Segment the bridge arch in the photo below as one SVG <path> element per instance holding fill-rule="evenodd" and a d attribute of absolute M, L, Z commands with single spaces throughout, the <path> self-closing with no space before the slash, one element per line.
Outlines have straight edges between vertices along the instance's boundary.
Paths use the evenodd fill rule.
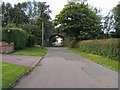
<path fill-rule="evenodd" d="M 49 43 L 49 46 L 64 46 L 64 42 L 65 38 L 64 35 L 56 33 L 51 35 L 50 35 L 48 39 Z M 55 44 L 56 43 L 56 45 L 52 45 Z M 61 38 L 61 42 L 60 40 Z"/>

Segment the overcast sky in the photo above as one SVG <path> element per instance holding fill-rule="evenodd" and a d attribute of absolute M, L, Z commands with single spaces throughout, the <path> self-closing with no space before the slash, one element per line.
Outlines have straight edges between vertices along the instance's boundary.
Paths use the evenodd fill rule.
<path fill-rule="evenodd" d="M 102 9 L 102 14 L 107 15 L 107 14 L 111 9 L 117 5 L 120 0 L 88 0 L 88 2 L 91 6 L 96 7 Z M 62 9 L 63 7 L 64 9 L 64 5 L 67 4 L 67 0 L 36 0 L 34 1 L 47 2 L 48 5 L 50 5 L 50 9 L 52 10 L 52 13 L 51 16 L 53 20 L 55 17 L 55 15 L 59 14 L 59 13 Z M 20 2 L 29 1 L 33 1 L 31 0 L 2 0 L 2 2 L 11 2 L 9 3 L 14 4 Z"/>

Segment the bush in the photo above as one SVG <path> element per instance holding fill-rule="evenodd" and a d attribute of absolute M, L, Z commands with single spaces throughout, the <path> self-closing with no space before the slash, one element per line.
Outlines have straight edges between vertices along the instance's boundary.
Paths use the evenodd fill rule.
<path fill-rule="evenodd" d="M 72 48 L 79 48 L 79 44 L 78 46 L 79 42 L 77 41 L 72 40 L 69 44 L 69 47 Z"/>
<path fill-rule="evenodd" d="M 37 44 L 41 45 L 42 41 L 42 37 L 41 39 L 42 35 L 42 30 L 40 26 L 34 25 L 25 24 L 21 25 L 22 29 L 26 31 L 26 32 L 35 36 L 36 42 Z"/>
<path fill-rule="evenodd" d="M 104 39 L 102 40 L 88 40 L 82 41 L 79 43 L 79 47 L 80 51 L 84 52 L 89 53 L 100 55 L 113 59 L 118 60 L 120 60 L 120 39 Z"/>
<path fill-rule="evenodd" d="M 2 31 L 2 41 L 5 41 L 9 43 L 10 42 L 14 42 L 15 46 L 15 49 L 21 49 L 25 47 L 26 47 L 26 45 L 28 42 L 28 34 L 26 33 L 27 32 L 19 28 L 9 28 L 10 31 L 9 32 L 7 28 L 3 28 Z"/>
<path fill-rule="evenodd" d="M 34 35 L 28 34 L 28 41 L 27 46 L 30 47 L 34 45 L 36 40 Z"/>

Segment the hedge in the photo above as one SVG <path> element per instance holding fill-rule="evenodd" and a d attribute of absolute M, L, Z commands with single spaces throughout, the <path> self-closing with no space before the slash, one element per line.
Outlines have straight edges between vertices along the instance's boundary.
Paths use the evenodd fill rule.
<path fill-rule="evenodd" d="M 115 60 L 120 60 L 120 38 L 112 38 L 114 39 L 109 39 L 95 40 L 87 40 L 79 42 L 79 50 L 83 52 L 95 54 L 104 56 Z"/>
<path fill-rule="evenodd" d="M 12 28 L 6 29 L 8 28 L 3 28 L 2 31 L 2 41 L 5 41 L 9 43 L 10 42 L 14 42 L 15 46 L 15 49 L 20 49 L 25 48 L 27 43 L 28 43 L 28 36 L 27 32 L 19 28 Z"/>

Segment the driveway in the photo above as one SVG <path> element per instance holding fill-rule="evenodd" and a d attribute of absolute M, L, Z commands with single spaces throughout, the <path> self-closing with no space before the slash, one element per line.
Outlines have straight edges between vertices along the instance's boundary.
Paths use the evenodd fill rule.
<path fill-rule="evenodd" d="M 45 57 L 41 62 L 30 75 L 21 80 L 21 82 L 14 88 L 118 88 L 118 73 L 107 68 L 101 65 L 95 63 L 89 60 L 83 58 L 63 48 L 60 48 L 56 47 L 54 48 L 49 48 Z"/>
<path fill-rule="evenodd" d="M 2 60 L 0 60 L 0 61 L 10 63 L 19 65 L 27 67 L 31 67 L 41 58 L 43 57 L 37 56 L 30 56 L 18 55 L 0 55 L 1 56 L 2 56 Z"/>

